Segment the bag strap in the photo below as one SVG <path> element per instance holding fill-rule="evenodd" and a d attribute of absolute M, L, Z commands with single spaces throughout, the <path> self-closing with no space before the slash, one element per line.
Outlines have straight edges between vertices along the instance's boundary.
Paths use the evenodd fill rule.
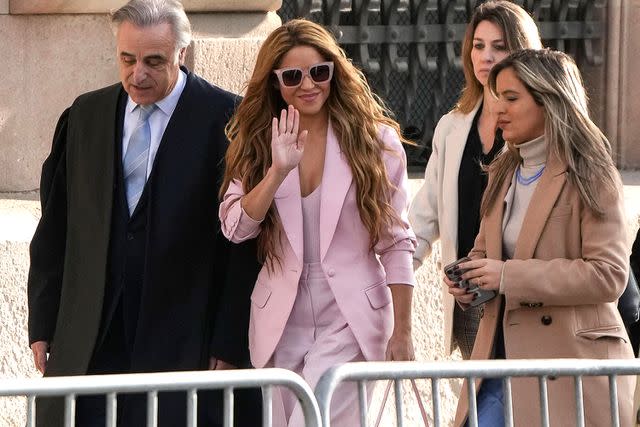
<path fill-rule="evenodd" d="M 416 398 L 425 427 L 429 427 L 429 424 L 427 415 L 425 407 L 415 381 L 416 380 L 412 379 L 410 381 Z"/>
<path fill-rule="evenodd" d="M 429 427 L 429 423 L 425 407 L 414 379 L 411 379 L 410 382 L 418 404 L 423 422 L 425 427 Z M 376 418 L 375 427 L 379 427 L 390 391 L 391 387 L 393 383 L 393 380 L 389 380 L 385 389 L 384 395 L 382 399 L 381 405 Z"/>

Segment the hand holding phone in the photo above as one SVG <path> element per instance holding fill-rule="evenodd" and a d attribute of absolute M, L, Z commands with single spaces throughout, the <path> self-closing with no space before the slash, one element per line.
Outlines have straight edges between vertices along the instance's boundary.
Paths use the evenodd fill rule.
<path fill-rule="evenodd" d="M 497 294 L 495 291 L 482 289 L 476 285 L 471 284 L 468 280 L 464 280 L 461 276 L 469 269 L 463 269 L 459 267 L 459 264 L 472 260 L 468 257 L 463 257 L 449 264 L 444 267 L 444 273 L 451 281 L 456 283 L 458 287 L 467 289 L 467 293 L 474 293 L 475 297 L 469 305 L 472 306 L 476 306 L 484 303 L 494 298 Z"/>
<path fill-rule="evenodd" d="M 460 269 L 459 264 L 472 260 L 468 257 L 463 257 L 449 264 L 444 267 L 444 273 L 451 281 L 457 283 L 458 287 L 465 288 L 469 288 L 469 282 L 466 280 L 462 280 L 461 276 L 465 272 L 469 270 L 465 269 Z"/>

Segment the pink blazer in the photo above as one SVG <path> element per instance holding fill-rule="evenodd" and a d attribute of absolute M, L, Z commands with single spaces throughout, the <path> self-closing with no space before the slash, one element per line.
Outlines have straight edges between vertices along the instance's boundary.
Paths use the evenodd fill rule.
<path fill-rule="evenodd" d="M 384 156 L 388 176 L 393 186 L 391 203 L 402 220 L 385 232 L 372 252 L 369 247 L 370 243 L 369 234 L 360 219 L 356 201 L 356 190 L 350 167 L 342 154 L 335 134 L 329 125 L 322 183 L 320 224 L 320 242 L 321 264 L 339 307 L 347 320 L 367 360 L 382 360 L 393 326 L 392 296 L 387 284 L 414 284 L 412 257 L 417 242 L 408 222 L 408 185 L 405 154 L 397 134 L 392 128 L 380 126 L 380 137 L 388 149 Z M 283 266 L 270 273 L 265 265 L 260 272 L 251 297 L 251 308 L 249 342 L 252 364 L 259 369 L 268 363 L 279 341 L 293 306 L 303 266 L 303 223 L 299 172 L 297 168 L 290 172 L 276 192 L 274 200 L 284 231 L 280 255 Z M 220 206 L 220 218 L 224 235 L 233 242 L 239 242 L 256 237 L 260 232 L 260 223 L 249 217 L 242 209 L 240 201 L 244 194 L 240 180 L 233 180 L 230 185 Z"/>

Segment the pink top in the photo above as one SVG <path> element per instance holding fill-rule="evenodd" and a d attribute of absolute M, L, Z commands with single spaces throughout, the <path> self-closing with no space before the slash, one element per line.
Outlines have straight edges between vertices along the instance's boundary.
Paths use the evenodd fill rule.
<path fill-rule="evenodd" d="M 314 191 L 307 196 L 302 198 L 303 230 L 303 259 L 304 263 L 315 263 L 320 262 L 320 207 L 321 183 Z"/>

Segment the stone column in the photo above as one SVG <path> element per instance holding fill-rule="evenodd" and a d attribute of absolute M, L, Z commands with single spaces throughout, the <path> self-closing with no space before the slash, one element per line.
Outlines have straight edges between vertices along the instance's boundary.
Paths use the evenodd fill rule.
<path fill-rule="evenodd" d="M 606 89 L 605 105 L 606 121 L 606 132 L 612 143 L 618 166 L 622 168 L 640 169 L 640 145 L 637 140 L 640 133 L 640 80 L 636 78 L 637 71 L 640 67 L 640 38 L 637 34 L 637 29 L 640 22 L 640 0 L 608 0 L 608 23 L 606 68 L 607 72 L 605 81 Z"/>
<path fill-rule="evenodd" d="M 50 149 L 52 134 L 59 115 L 81 93 L 108 85 L 118 81 L 115 50 L 115 41 L 106 13 L 124 4 L 125 0 L 0 0 L 0 55 L 6 62 L 0 85 L 0 193 L 35 191 L 39 186 L 40 167 Z M 281 6 L 281 0 L 183 0 L 184 5 L 192 22 L 194 36 L 189 51 L 186 65 L 212 83 L 237 93 L 249 76 L 260 44 L 266 35 L 281 23 L 275 11 Z"/>

